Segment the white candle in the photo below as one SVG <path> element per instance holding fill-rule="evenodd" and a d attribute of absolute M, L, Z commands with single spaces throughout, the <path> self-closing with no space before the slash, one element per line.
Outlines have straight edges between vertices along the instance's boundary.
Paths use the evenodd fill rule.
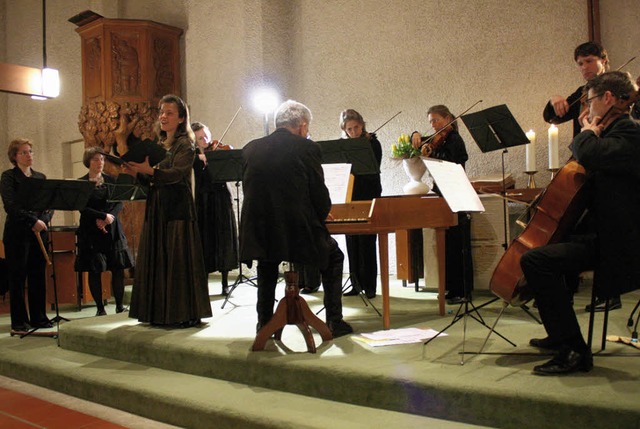
<path fill-rule="evenodd" d="M 526 172 L 531 172 L 536 171 L 536 147 L 535 149 L 536 135 L 533 130 L 529 130 L 526 134 L 526 136 L 530 142 L 530 143 L 526 145 Z"/>
<path fill-rule="evenodd" d="M 549 128 L 548 132 L 549 148 L 549 169 L 559 169 L 559 160 L 558 137 L 558 129 L 553 123 Z"/>

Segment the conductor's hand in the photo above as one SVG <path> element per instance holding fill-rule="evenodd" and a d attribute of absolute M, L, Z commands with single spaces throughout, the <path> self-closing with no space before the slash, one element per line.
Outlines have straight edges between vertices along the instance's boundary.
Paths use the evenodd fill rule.
<path fill-rule="evenodd" d="M 125 163 L 126 167 L 124 168 L 129 168 L 132 170 L 137 173 L 142 173 L 150 175 L 154 175 L 154 169 L 150 166 L 149 162 L 149 158 L 148 155 L 142 163 L 130 162 Z"/>
<path fill-rule="evenodd" d="M 32 227 L 32 231 L 36 232 L 40 232 L 44 230 L 47 230 L 47 226 L 46 225 L 43 221 L 38 219 L 34 224 Z"/>
<path fill-rule="evenodd" d="M 559 95 L 555 95 L 551 97 L 550 102 L 554 109 L 554 111 L 557 117 L 562 117 L 567 114 L 569 109 L 569 105 L 566 99 Z"/>

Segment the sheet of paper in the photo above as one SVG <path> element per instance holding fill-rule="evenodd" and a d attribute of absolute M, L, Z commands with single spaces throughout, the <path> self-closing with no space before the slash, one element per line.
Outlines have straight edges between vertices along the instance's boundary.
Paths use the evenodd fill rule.
<path fill-rule="evenodd" d="M 431 329 L 407 328 L 402 328 L 400 329 L 394 329 L 377 331 L 372 333 L 363 333 L 359 336 L 351 337 L 370 346 L 375 347 L 422 342 L 437 335 L 438 331 Z M 439 336 L 446 336 L 446 333 L 443 333 Z"/>
<path fill-rule="evenodd" d="M 332 204 L 343 204 L 347 202 L 347 196 L 349 193 L 349 180 L 351 169 L 351 164 L 343 163 L 337 163 L 333 164 L 321 164 L 324 171 L 325 184 L 328 188 Z"/>
<path fill-rule="evenodd" d="M 455 163 L 428 158 L 422 160 L 423 161 L 448 204 L 450 208 L 453 212 L 485 212 L 484 207 L 461 165 Z"/>

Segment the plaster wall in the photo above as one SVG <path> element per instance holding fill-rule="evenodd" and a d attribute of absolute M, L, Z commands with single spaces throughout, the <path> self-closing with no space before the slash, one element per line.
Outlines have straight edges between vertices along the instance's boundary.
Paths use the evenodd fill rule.
<path fill-rule="evenodd" d="M 218 139 L 239 106 L 243 108 L 224 140 L 237 148 L 263 134 L 263 117 L 252 107 L 252 90 L 262 85 L 274 85 L 283 99 L 294 98 L 308 105 L 315 114 L 310 134 L 317 140 L 339 137 L 338 113 L 348 107 L 361 111 L 371 132 L 400 110 L 402 114 L 377 132 L 385 150 L 382 168 L 383 194 L 398 194 L 407 179 L 399 163 L 390 159 L 390 146 L 402 132 L 428 131 L 425 112 L 429 106 L 443 103 L 457 115 L 480 99 L 484 100 L 473 111 L 506 103 L 524 130 L 533 129 L 537 134 L 538 186 L 548 184 L 546 130 L 541 111 L 551 94 L 567 95 L 583 83 L 572 59 L 574 46 L 587 40 L 587 6 L 585 0 L 498 1 L 432 0 L 336 0 L 319 2 L 311 0 L 184 0 L 108 1 L 59 0 L 47 2 L 48 65 L 60 69 L 61 97 L 40 103 L 23 96 L 0 94 L 0 134 L 4 146 L 11 139 L 23 135 L 36 143 L 36 168 L 52 178 L 62 178 L 66 143 L 81 138 L 76 124 L 81 104 L 80 40 L 68 18 L 88 8 L 108 18 L 147 19 L 183 28 L 182 59 L 183 96 L 191 107 L 192 118 L 209 124 Z M 40 0 L 0 0 L 0 60 L 37 67 L 42 63 Z M 640 37 L 635 0 L 601 0 L 602 39 L 610 52 L 614 68 L 638 52 L 633 42 Z M 460 128 L 470 156 L 466 171 L 470 177 L 500 172 L 501 152 L 481 153 L 462 124 Z M 518 186 L 524 186 L 524 146 L 511 148 L 505 158 L 506 170 L 516 177 Z M 560 159 L 568 159 L 571 125 L 560 125 Z M 628 67 L 634 76 L 640 74 L 640 63 Z M 10 167 L 6 157 L 0 155 L 0 168 Z"/>

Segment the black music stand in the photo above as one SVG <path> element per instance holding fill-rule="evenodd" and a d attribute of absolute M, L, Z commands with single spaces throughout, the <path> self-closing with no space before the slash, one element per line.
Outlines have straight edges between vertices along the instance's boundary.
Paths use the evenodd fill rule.
<path fill-rule="evenodd" d="M 235 182 L 236 191 L 236 195 L 234 199 L 236 203 L 236 214 L 237 226 L 239 229 L 240 223 L 240 215 L 239 192 L 243 174 L 243 169 L 242 150 L 233 150 L 223 150 L 209 151 L 205 152 L 208 167 L 208 171 L 212 182 L 217 183 Z M 241 284 L 249 284 L 257 288 L 257 285 L 254 280 L 244 275 L 242 264 L 240 260 L 240 248 L 239 243 L 237 240 L 236 247 L 239 275 L 232 285 L 221 307 L 223 309 L 229 300 L 234 290 Z"/>
<path fill-rule="evenodd" d="M 29 178 L 21 184 L 18 192 L 17 199 L 21 208 L 26 210 L 37 211 L 53 210 L 72 211 L 84 209 L 95 186 L 94 182 L 82 180 L 67 180 L 39 179 Z M 51 250 L 52 268 L 52 275 L 54 291 L 54 303 L 56 310 L 56 316 L 50 320 L 56 324 L 59 333 L 59 324 L 60 320 L 68 321 L 68 319 L 61 317 L 59 313 L 59 309 L 55 268 L 53 245 L 53 237 L 50 233 L 49 245 Z M 40 328 L 34 328 L 25 334 L 21 335 L 21 338 L 31 334 Z"/>
<path fill-rule="evenodd" d="M 365 137 L 351 139 L 342 139 L 322 141 L 317 142 L 321 148 L 323 156 L 322 163 L 327 164 L 344 163 L 351 164 L 351 173 L 355 176 L 361 175 L 380 174 L 379 166 L 372 149 L 370 141 Z M 382 315 L 366 295 L 358 283 L 351 280 L 352 275 L 350 272 L 348 277 L 345 281 L 342 288 L 343 293 L 350 286 L 354 288 L 366 306 L 370 305 L 381 317 Z"/>
<path fill-rule="evenodd" d="M 497 150 L 502 150 L 501 166 L 502 172 L 503 222 L 504 234 L 503 247 L 506 251 L 508 244 L 508 227 L 505 173 L 505 156 L 508 152 L 509 147 L 524 145 L 530 143 L 525 133 L 511 113 L 507 106 L 503 104 L 477 112 L 461 116 L 462 120 L 467 127 L 471 135 L 481 151 L 485 153 Z M 519 307 L 540 324 L 542 322 L 532 314 L 526 304 Z M 477 307 L 479 309 L 498 300 L 497 297 Z M 490 329 L 489 335 L 493 332 L 499 317 Z"/>
<path fill-rule="evenodd" d="M 107 188 L 107 200 L 111 202 L 122 202 L 140 200 L 146 200 L 148 193 L 148 188 L 138 183 L 133 175 L 122 173 L 117 176 L 115 183 L 104 183 Z"/>

